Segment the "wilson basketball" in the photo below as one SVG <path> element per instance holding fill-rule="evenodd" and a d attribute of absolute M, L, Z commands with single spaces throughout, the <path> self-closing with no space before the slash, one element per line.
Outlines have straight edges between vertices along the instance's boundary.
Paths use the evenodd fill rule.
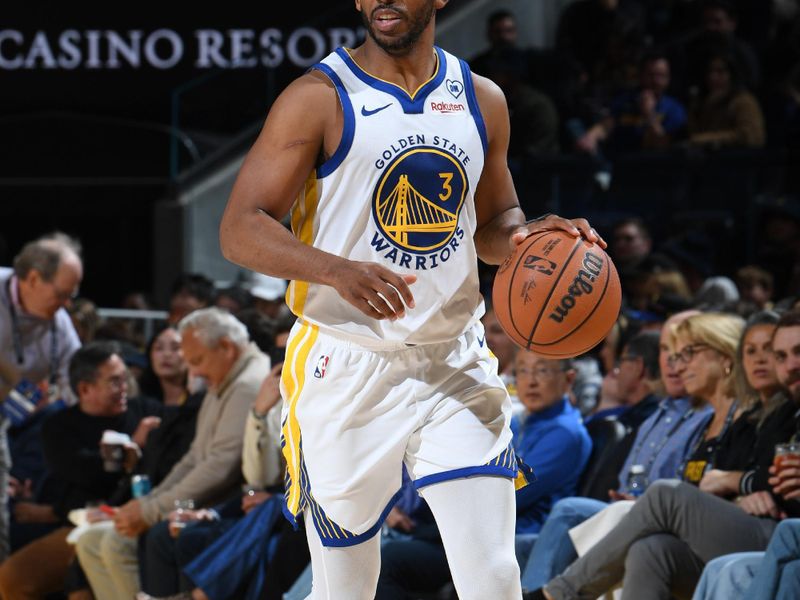
<path fill-rule="evenodd" d="M 618 317 L 621 303 L 621 288 L 616 268 L 606 253 L 600 246 L 561 231 L 550 231 L 529 236 L 498 269 L 493 286 L 493 308 L 498 321 L 513 341 L 521 347 L 551 358 L 565 358 L 577 356 L 591 349 L 605 337 Z"/>

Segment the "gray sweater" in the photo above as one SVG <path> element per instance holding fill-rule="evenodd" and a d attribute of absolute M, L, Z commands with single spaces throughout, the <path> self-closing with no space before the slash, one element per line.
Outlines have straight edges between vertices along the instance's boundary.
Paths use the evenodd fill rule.
<path fill-rule="evenodd" d="M 144 521 L 151 525 L 167 517 L 177 499 L 193 499 L 196 507 L 208 507 L 225 499 L 235 492 L 242 480 L 242 455 L 244 431 L 248 413 L 263 380 L 269 372 L 270 359 L 251 343 L 239 358 L 217 390 L 207 392 L 197 418 L 196 433 L 188 452 L 172 469 L 165 479 L 146 496 L 140 499 Z"/>

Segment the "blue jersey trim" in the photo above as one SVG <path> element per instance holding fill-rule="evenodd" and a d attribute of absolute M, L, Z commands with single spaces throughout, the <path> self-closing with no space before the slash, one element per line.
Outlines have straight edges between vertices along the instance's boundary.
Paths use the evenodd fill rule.
<path fill-rule="evenodd" d="M 436 75 L 424 85 L 412 96 L 404 89 L 397 85 L 379 79 L 368 73 L 358 66 L 347 51 L 341 47 L 334 50 L 357 78 L 366 84 L 390 95 L 398 101 L 405 114 L 420 114 L 424 112 L 425 101 L 432 91 L 441 85 L 447 73 L 447 61 L 444 52 L 438 47 L 434 47 L 438 57 L 438 67 Z"/>
<path fill-rule="evenodd" d="M 515 479 L 517 475 L 516 463 L 513 468 L 496 465 L 485 465 L 455 469 L 423 477 L 413 482 L 416 489 L 445 481 L 476 476 L 497 476 Z"/>
<path fill-rule="evenodd" d="M 285 495 L 282 502 L 282 512 L 287 521 L 289 522 L 295 531 L 299 529 L 299 525 L 297 519 L 288 509 L 287 499 Z"/>
<path fill-rule="evenodd" d="M 343 547 L 354 546 L 370 539 L 379 532 L 388 514 L 401 495 L 402 489 L 393 496 L 374 525 L 364 533 L 356 535 L 350 534 L 350 537 L 342 538 L 332 538 L 328 536 L 324 536 L 320 529 L 315 519 L 315 527 L 324 547 Z"/>
<path fill-rule="evenodd" d="M 320 179 L 329 175 L 340 165 L 347 155 L 351 147 L 355 133 L 355 116 L 351 101 L 342 81 L 336 73 L 327 64 L 319 63 L 310 68 L 319 70 L 323 73 L 331 80 L 334 85 L 341 103 L 343 111 L 344 122 L 341 140 L 333 156 L 317 168 L 316 173 L 316 177 Z"/>
<path fill-rule="evenodd" d="M 485 157 L 488 149 L 488 138 L 485 124 L 477 99 L 472 78 L 471 72 L 468 65 L 463 59 L 459 59 L 465 88 L 468 105 L 476 124 L 483 148 Z"/>

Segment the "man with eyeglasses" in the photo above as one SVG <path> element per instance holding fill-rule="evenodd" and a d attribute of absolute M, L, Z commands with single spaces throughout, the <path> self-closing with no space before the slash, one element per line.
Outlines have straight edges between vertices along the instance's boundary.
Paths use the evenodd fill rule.
<path fill-rule="evenodd" d="M 561 499 L 575 494 L 579 477 L 587 463 L 592 450 L 592 442 L 583 424 L 579 410 L 571 404 L 569 394 L 576 372 L 571 359 L 553 360 L 525 350 L 518 350 L 513 365 L 518 397 L 525 411 L 511 422 L 514 452 L 535 470 L 536 482 L 516 492 L 516 551 L 518 560 L 524 561 L 553 504 Z M 438 533 L 426 526 L 419 532 L 412 531 L 412 539 L 394 542 L 382 551 L 381 573 L 376 600 L 382 600 L 410 597 L 409 593 L 436 592 L 451 578 L 445 551 Z"/>
<path fill-rule="evenodd" d="M 523 588 L 533 590 L 541 587 L 577 558 L 577 552 L 568 531 L 609 506 L 608 501 L 631 499 L 627 492 L 627 480 L 635 464 L 644 468 L 643 473 L 649 482 L 662 478 L 673 478 L 713 413 L 709 407 L 696 405 L 688 397 L 678 372 L 670 360 L 670 331 L 684 320 L 699 313 L 695 311 L 685 311 L 670 317 L 664 325 L 657 341 L 657 367 L 666 396 L 659 402 L 655 411 L 629 434 L 600 465 L 600 471 L 610 474 L 609 481 L 602 481 L 583 489 L 582 493 L 598 492 L 590 497 L 574 497 L 561 500 L 555 504 L 542 530 L 522 575 Z M 625 368 L 648 363 L 650 352 L 643 352 L 636 335 L 623 349 L 622 356 L 631 358 L 620 363 L 632 363 Z M 640 341 L 651 344 L 656 342 L 652 332 L 647 332 Z M 641 358 L 633 360 L 635 354 Z"/>
<path fill-rule="evenodd" d="M 527 351 L 518 351 L 515 372 L 518 397 L 528 412 L 520 418 L 518 426 L 512 421 L 513 441 L 516 453 L 533 468 L 537 478 L 536 484 L 518 491 L 516 500 L 517 512 L 516 533 L 538 533 L 553 504 L 562 498 L 576 494 L 578 480 L 591 454 L 592 442 L 583 423 L 579 410 L 570 403 L 568 395 L 576 374 L 571 359 L 551 360 Z"/>
<path fill-rule="evenodd" d="M 66 540 L 73 528 L 67 516 L 74 509 L 83 509 L 88 503 L 108 500 L 125 476 L 136 450 L 131 444 L 125 451 L 126 459 L 119 462 L 104 461 L 101 449 L 101 440 L 106 429 L 126 434 L 141 449 L 151 428 L 148 417 L 159 417 L 164 409 L 160 403 L 145 397 L 129 398 L 127 369 L 120 355 L 120 348 L 114 342 L 91 342 L 74 353 L 69 365 L 69 373 L 72 390 L 78 399 L 78 404 L 47 416 L 42 426 L 42 437 L 48 476 L 35 502 L 18 503 L 18 519 L 39 527 L 40 536 L 13 553 L 0 566 L 0 596 L 5 600 L 44 597 L 49 594 L 62 591 L 70 564 L 75 557 L 75 547 Z"/>
<path fill-rule="evenodd" d="M 65 307 L 78 290 L 83 274 L 79 242 L 63 234 L 55 233 L 27 243 L 13 261 L 13 268 L 0 268 L 0 562 L 9 553 L 7 499 L 11 461 L 7 433 L 10 424 L 23 425 L 35 410 L 61 398 L 70 398 L 67 371 L 70 358 L 80 346 L 80 341 Z M 25 471 L 20 464 L 17 469 L 20 477 L 35 479 L 42 469 L 41 460 L 34 459 Z"/>

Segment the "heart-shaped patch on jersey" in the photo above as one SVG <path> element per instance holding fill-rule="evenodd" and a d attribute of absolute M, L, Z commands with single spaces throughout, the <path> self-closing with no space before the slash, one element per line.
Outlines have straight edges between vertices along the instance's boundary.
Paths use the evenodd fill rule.
<path fill-rule="evenodd" d="M 457 99 L 464 91 L 464 87 L 462 81 L 446 79 L 446 87 L 453 97 Z"/>

